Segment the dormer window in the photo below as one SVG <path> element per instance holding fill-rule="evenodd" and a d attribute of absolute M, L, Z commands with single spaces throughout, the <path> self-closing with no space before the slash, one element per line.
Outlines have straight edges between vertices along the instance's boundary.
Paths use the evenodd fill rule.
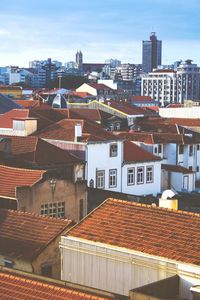
<path fill-rule="evenodd" d="M 115 144 L 111 144 L 110 147 L 110 157 L 116 157 L 118 154 L 118 146 L 116 142 Z"/>

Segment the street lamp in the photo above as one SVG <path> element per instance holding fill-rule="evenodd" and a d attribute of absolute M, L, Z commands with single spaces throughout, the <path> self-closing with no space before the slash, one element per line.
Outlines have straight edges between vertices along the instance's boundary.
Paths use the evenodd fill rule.
<path fill-rule="evenodd" d="M 50 185 L 52 194 L 54 194 L 56 186 L 56 179 L 55 178 L 51 178 L 49 182 L 50 182 Z"/>

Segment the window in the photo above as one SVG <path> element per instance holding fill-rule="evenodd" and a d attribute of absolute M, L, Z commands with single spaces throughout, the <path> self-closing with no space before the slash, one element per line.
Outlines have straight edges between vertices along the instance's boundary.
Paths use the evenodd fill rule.
<path fill-rule="evenodd" d="M 197 145 L 197 151 L 199 151 L 200 149 L 200 145 L 198 143 Z"/>
<path fill-rule="evenodd" d="M 144 182 L 144 167 L 138 167 L 137 170 L 137 184 L 143 184 Z"/>
<path fill-rule="evenodd" d="M 110 188 L 118 186 L 117 185 L 117 171 L 116 169 L 113 169 L 109 170 L 109 186 Z"/>
<path fill-rule="evenodd" d="M 189 170 L 192 171 L 192 166 L 189 166 Z"/>
<path fill-rule="evenodd" d="M 153 181 L 153 166 L 147 166 L 146 169 L 146 182 L 148 183 L 152 183 Z"/>
<path fill-rule="evenodd" d="M 158 153 L 161 154 L 162 152 L 162 145 L 160 143 L 158 146 Z"/>
<path fill-rule="evenodd" d="M 193 154 L 193 145 L 189 145 L 189 156 L 192 156 Z"/>
<path fill-rule="evenodd" d="M 179 154 L 183 154 L 184 150 L 184 149 L 183 145 L 179 145 Z"/>
<path fill-rule="evenodd" d="M 100 171 L 96 171 L 96 188 L 104 189 L 105 185 L 105 171 L 103 170 L 98 170 Z"/>
<path fill-rule="evenodd" d="M 8 259 L 4 259 L 4 266 L 8 268 L 13 268 L 14 262 L 13 261 Z"/>
<path fill-rule="evenodd" d="M 116 157 L 118 153 L 117 154 L 118 150 L 118 145 L 116 144 L 111 144 L 110 147 L 110 157 Z"/>
<path fill-rule="evenodd" d="M 158 150 L 156 146 L 154 149 L 154 153 L 157 154 L 158 152 Z"/>
<path fill-rule="evenodd" d="M 84 210 L 83 212 L 84 204 L 84 200 L 82 199 L 80 199 L 79 206 L 79 220 L 82 220 L 84 216 Z"/>
<path fill-rule="evenodd" d="M 129 168 L 127 171 L 127 185 L 134 185 L 135 183 L 135 168 Z"/>
<path fill-rule="evenodd" d="M 196 172 L 199 172 L 199 166 L 196 167 Z"/>
<path fill-rule="evenodd" d="M 64 218 L 65 216 L 65 202 L 53 202 L 51 203 L 46 203 L 41 205 L 41 215 L 49 216 L 53 217 Z"/>
<path fill-rule="evenodd" d="M 42 266 L 41 269 L 41 273 L 43 276 L 52 277 L 52 266 L 50 265 L 46 265 L 48 266 Z"/>

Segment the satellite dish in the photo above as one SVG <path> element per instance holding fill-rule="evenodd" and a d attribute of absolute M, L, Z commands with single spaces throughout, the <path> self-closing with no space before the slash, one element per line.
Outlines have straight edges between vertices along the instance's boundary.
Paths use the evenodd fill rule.
<path fill-rule="evenodd" d="M 161 199 L 164 200 L 170 199 L 176 195 L 176 193 L 172 190 L 165 190 L 162 194 Z"/>

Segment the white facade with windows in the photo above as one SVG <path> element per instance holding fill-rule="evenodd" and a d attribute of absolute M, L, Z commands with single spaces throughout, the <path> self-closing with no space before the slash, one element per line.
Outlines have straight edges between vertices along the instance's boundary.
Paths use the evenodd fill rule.
<path fill-rule="evenodd" d="M 129 163 L 124 161 L 124 143 L 121 141 L 115 141 L 111 142 L 107 141 L 108 142 L 90 143 L 87 144 L 86 157 L 87 162 L 86 167 L 86 177 L 88 186 L 91 187 L 113 191 L 136 195 L 144 195 L 153 194 L 155 195 L 161 191 L 161 161 L 149 161 L 133 162 Z"/>
<path fill-rule="evenodd" d="M 153 194 L 155 195 L 161 191 L 161 162 L 159 161 L 151 161 L 153 162 L 132 163 L 124 165 L 122 169 L 122 192 L 124 193 L 138 195 L 144 195 Z"/>

